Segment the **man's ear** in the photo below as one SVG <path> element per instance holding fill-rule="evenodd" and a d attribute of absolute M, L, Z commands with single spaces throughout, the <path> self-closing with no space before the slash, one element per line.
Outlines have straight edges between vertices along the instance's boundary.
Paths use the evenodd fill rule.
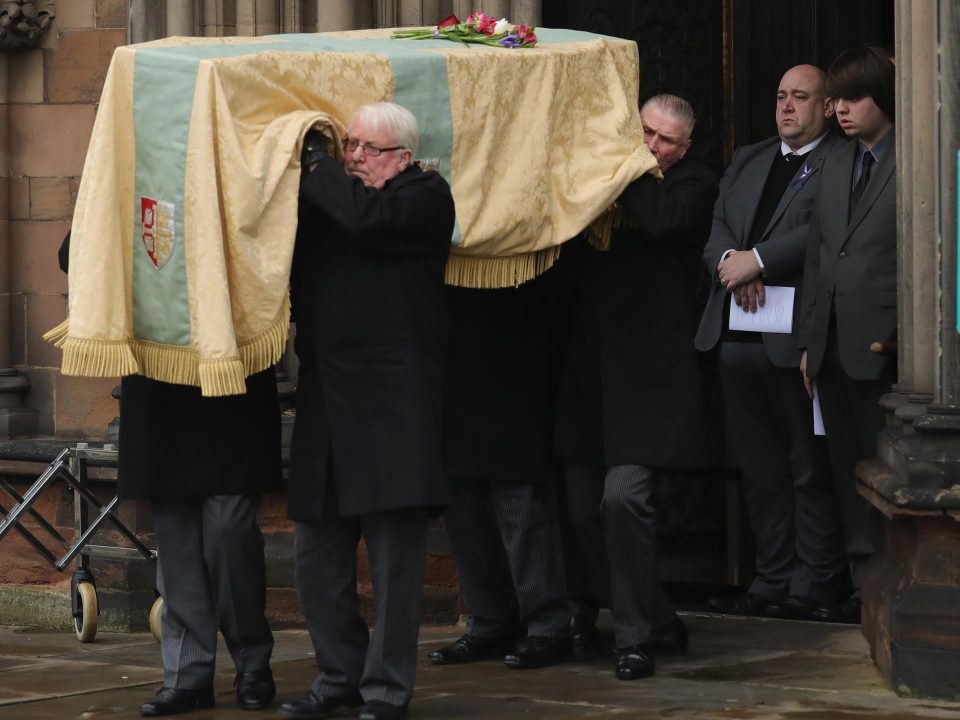
<path fill-rule="evenodd" d="M 835 112 L 835 100 L 831 97 L 827 97 L 824 102 L 824 114 L 826 118 L 830 118 L 834 116 Z"/>

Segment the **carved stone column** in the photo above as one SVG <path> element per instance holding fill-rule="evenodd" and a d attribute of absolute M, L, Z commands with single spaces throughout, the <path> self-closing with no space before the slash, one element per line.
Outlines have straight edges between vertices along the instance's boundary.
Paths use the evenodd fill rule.
<path fill-rule="evenodd" d="M 166 36 L 196 36 L 198 32 L 198 26 L 195 0 L 179 0 L 175 2 L 166 2 Z"/>
<path fill-rule="evenodd" d="M 542 10 L 541 0 L 512 0 L 512 12 L 507 16 L 514 24 L 524 24 L 534 26 L 539 26 L 542 18 Z"/>
<path fill-rule="evenodd" d="M 350 30 L 358 28 L 359 15 L 356 0 L 309 0 L 317 3 L 317 31 L 321 32 Z"/>
<path fill-rule="evenodd" d="M 280 0 L 236 0 L 236 35 L 241 36 L 259 36 L 278 33 L 280 29 Z"/>
<path fill-rule="evenodd" d="M 859 464 L 860 491 L 885 515 L 885 548 L 871 561 L 863 586 L 863 631 L 877 665 L 898 693 L 960 698 L 960 412 L 957 311 L 957 151 L 960 146 L 960 99 L 955 80 L 960 72 L 960 7 L 934 0 L 896 0 L 897 86 L 899 301 L 899 384 L 881 403 L 888 412 L 888 424 L 878 438 L 878 459 Z"/>

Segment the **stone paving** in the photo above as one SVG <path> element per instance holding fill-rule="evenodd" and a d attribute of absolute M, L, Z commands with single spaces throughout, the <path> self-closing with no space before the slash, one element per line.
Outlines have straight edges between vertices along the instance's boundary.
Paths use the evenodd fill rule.
<path fill-rule="evenodd" d="M 960 718 L 960 703 L 898 697 L 888 688 L 869 658 L 867 645 L 856 627 L 762 619 L 732 618 L 690 612 L 683 615 L 690 630 L 691 646 L 689 656 L 660 658 L 656 678 L 626 683 L 613 678 L 611 657 L 568 663 L 541 670 L 509 670 L 496 660 L 464 666 L 433 666 L 422 660 L 410 716 L 412 720 L 467 719 L 471 720 L 645 718 L 680 718 L 772 720 L 895 720 L 910 718 Z M 148 634 L 99 633 L 94 643 L 79 644 L 72 633 L 0 627 L 0 718 L 59 720 L 138 717 L 139 703 L 153 695 L 161 680 L 159 647 Z M 278 686 L 278 701 L 272 709 L 258 714 L 237 709 L 232 694 L 233 670 L 221 643 L 221 668 L 216 677 L 216 708 L 182 715 L 191 720 L 250 720 L 277 717 L 278 702 L 298 696 L 308 687 L 315 674 L 309 639 L 304 630 L 278 630 L 273 666 Z M 456 627 L 424 628 L 421 634 L 421 654 L 460 635 Z M 356 710 L 339 713 L 337 717 L 353 717 Z"/>

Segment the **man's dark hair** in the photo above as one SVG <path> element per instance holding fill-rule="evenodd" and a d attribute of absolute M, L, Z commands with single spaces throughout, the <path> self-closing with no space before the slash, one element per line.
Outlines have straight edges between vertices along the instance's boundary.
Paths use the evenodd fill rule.
<path fill-rule="evenodd" d="M 831 64 L 827 74 L 827 94 L 836 99 L 857 100 L 870 96 L 891 122 L 895 122 L 895 67 L 891 53 L 883 48 L 871 46 L 866 46 L 861 48 L 845 51 Z"/>

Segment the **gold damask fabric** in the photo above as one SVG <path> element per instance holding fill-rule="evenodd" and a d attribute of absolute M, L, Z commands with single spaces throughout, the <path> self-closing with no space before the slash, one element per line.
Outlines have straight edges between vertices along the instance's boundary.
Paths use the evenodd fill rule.
<path fill-rule="evenodd" d="M 64 349 L 64 374 L 104 376 L 138 373 L 169 382 L 199 385 L 206 396 L 244 392 L 244 377 L 276 362 L 284 348 L 289 312 L 287 284 L 295 234 L 300 142 L 309 126 L 323 127 L 336 153 L 343 128 L 359 105 L 391 99 L 414 108 L 421 126 L 421 156 L 433 159 L 450 182 L 457 208 L 457 231 L 447 277 L 449 283 L 474 287 L 502 287 L 521 283 L 549 267 L 564 241 L 576 235 L 613 203 L 628 183 L 657 166 L 644 144 L 638 111 L 638 53 L 634 42 L 583 33 L 539 29 L 540 47 L 516 50 L 450 43 L 390 41 L 391 30 L 254 38 L 176 38 L 118 48 L 111 63 L 86 160 L 72 228 L 69 319 L 46 336 Z"/>

